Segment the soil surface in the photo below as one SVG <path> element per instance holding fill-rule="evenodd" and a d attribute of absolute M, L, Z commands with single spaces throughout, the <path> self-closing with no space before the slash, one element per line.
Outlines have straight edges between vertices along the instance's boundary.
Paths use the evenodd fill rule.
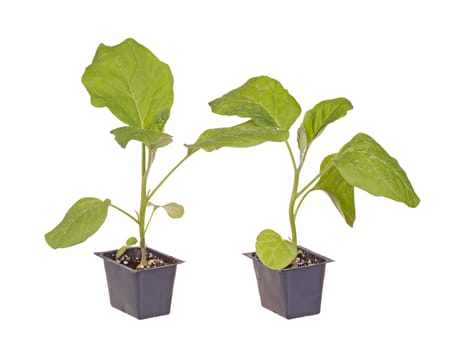
<path fill-rule="evenodd" d="M 300 250 L 294 262 L 287 266 L 286 269 L 311 265 L 319 264 L 325 262 L 325 260 L 310 253 Z"/>
<path fill-rule="evenodd" d="M 288 269 L 318 264 L 325 262 L 325 260 L 313 254 L 309 253 L 305 251 L 299 250 L 299 252 L 295 260 L 290 264 L 283 269 Z M 254 254 L 253 252 L 253 256 L 258 259 L 258 257 L 255 252 Z"/>
<path fill-rule="evenodd" d="M 156 255 L 151 252 L 147 252 L 147 265 L 143 268 L 137 268 L 140 263 L 140 256 L 131 256 L 125 253 L 117 260 L 122 264 L 136 270 L 147 269 L 151 269 L 161 267 L 172 264 L 174 261 L 167 261 L 162 257 Z M 115 254 L 113 254 L 113 258 L 115 259 Z"/>

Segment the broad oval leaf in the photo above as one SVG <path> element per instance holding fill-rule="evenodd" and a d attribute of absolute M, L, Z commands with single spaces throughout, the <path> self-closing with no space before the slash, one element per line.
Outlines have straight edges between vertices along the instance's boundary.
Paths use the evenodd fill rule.
<path fill-rule="evenodd" d="M 172 138 L 170 135 L 163 133 L 159 131 L 151 130 L 146 130 L 134 127 L 126 126 L 112 130 L 111 132 L 115 137 L 116 142 L 124 149 L 131 140 L 139 141 L 152 148 L 158 148 L 166 146 L 172 142 Z"/>
<path fill-rule="evenodd" d="M 307 135 L 307 140 L 309 145 L 324 129 L 329 124 L 346 115 L 347 111 L 351 110 L 353 107 L 350 101 L 345 98 L 335 98 L 337 99 L 325 100 L 320 102 L 305 114 L 302 125 Z"/>
<path fill-rule="evenodd" d="M 325 157 L 321 164 L 320 169 L 323 174 L 321 175 L 319 180 L 313 189 L 316 190 L 322 190 L 326 192 L 335 206 L 344 218 L 347 224 L 352 227 L 354 223 L 355 219 L 354 187 L 349 184 L 341 175 L 334 165 L 333 160 L 337 154 L 332 154 L 326 157 Z"/>
<path fill-rule="evenodd" d="M 180 218 L 183 216 L 184 212 L 184 208 L 182 205 L 172 202 L 162 206 L 166 211 L 168 215 L 172 218 Z"/>
<path fill-rule="evenodd" d="M 286 130 L 282 130 L 272 126 L 259 126 L 255 120 L 251 120 L 249 121 L 232 127 L 212 129 L 208 129 L 201 134 L 195 144 L 186 146 L 191 150 L 202 149 L 209 152 L 225 147 L 251 147 L 269 141 L 279 142 L 288 140 L 289 132 Z"/>
<path fill-rule="evenodd" d="M 126 124 L 138 128 L 162 131 L 169 116 L 169 112 L 173 102 L 173 78 L 169 66 L 161 61 L 149 50 L 132 39 L 128 39 L 115 46 L 107 46 L 100 44 L 91 65 L 86 68 L 82 81 L 91 97 L 91 103 L 96 107 L 107 107 L 119 119 Z"/>
<path fill-rule="evenodd" d="M 257 236 L 256 245 L 256 253 L 262 263 L 271 269 L 279 270 L 289 265 L 296 257 L 298 252 L 295 244 L 282 238 L 278 233 L 270 229 L 265 229 Z"/>
<path fill-rule="evenodd" d="M 352 140 L 345 144 L 333 160 L 335 166 L 345 180 L 351 185 L 362 189 L 376 196 L 383 196 L 404 203 L 410 207 L 415 207 L 419 204 L 420 200 L 414 190 L 405 172 L 400 166 L 397 160 L 389 155 L 375 140 L 368 135 L 361 133 L 354 136 Z"/>
<path fill-rule="evenodd" d="M 95 233 L 99 229 L 106 219 L 108 208 L 111 202 L 107 199 L 103 201 L 96 198 L 85 197 L 79 200 L 69 209 L 61 223 L 58 225 L 51 231 L 45 235 L 46 241 L 53 249 L 69 247 L 83 242 Z"/>
<path fill-rule="evenodd" d="M 257 120 L 264 125 L 275 126 L 279 128 L 288 130 L 292 125 L 300 114 L 301 108 L 297 102 L 281 84 L 276 80 L 266 76 L 261 76 L 252 78 L 239 88 L 233 90 L 219 98 L 214 100 L 209 103 L 214 113 L 225 115 L 233 115 L 250 118 Z"/>

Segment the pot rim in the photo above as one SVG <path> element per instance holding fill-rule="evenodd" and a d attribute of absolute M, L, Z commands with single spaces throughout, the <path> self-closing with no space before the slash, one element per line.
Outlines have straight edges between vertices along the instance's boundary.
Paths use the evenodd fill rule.
<path fill-rule="evenodd" d="M 243 253 L 241 254 L 251 259 L 255 262 L 259 263 L 265 267 L 271 270 L 276 271 L 290 271 L 302 269 L 312 268 L 313 267 L 333 262 L 335 261 L 327 257 L 302 246 L 298 245 L 297 247 L 301 250 L 303 250 L 324 260 L 325 261 L 315 264 L 309 265 L 292 268 L 284 268 L 279 270 L 275 270 L 271 269 L 262 263 L 259 258 L 254 256 L 255 252 L 251 252 Z"/>
<path fill-rule="evenodd" d="M 142 273 L 149 272 L 160 269 L 170 268 L 182 263 L 186 262 L 182 260 L 154 249 L 147 246 L 147 250 L 158 255 L 162 255 L 163 257 L 168 258 L 174 261 L 173 263 L 170 263 L 164 266 L 159 267 L 150 269 L 136 270 L 129 267 L 120 263 L 109 257 L 105 254 L 111 254 L 117 252 L 118 249 L 114 249 L 105 251 L 98 252 L 94 252 L 94 254 L 102 259 L 111 263 L 119 266 L 125 269 L 134 273 Z M 128 249 L 141 249 L 138 247 L 132 247 Z"/>

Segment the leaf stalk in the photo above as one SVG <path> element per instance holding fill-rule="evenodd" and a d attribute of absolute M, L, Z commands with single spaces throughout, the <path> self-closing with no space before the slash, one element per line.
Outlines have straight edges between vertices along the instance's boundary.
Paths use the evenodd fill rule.
<path fill-rule="evenodd" d="M 138 224 L 139 224 L 139 220 L 121 208 L 111 203 L 110 206 L 115 209 L 122 213 L 131 219 Z"/>

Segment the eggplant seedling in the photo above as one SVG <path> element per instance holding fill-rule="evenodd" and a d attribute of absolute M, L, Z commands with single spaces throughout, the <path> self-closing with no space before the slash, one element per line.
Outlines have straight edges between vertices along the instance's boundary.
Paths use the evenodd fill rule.
<path fill-rule="evenodd" d="M 294 262 L 298 253 L 298 245 L 296 219 L 301 206 L 310 193 L 317 190 L 325 191 L 328 195 L 349 226 L 353 226 L 355 218 L 354 187 L 359 188 L 376 196 L 382 196 L 404 203 L 410 207 L 416 207 L 420 202 L 405 172 L 396 159 L 392 157 L 369 135 L 362 133 L 357 134 L 337 152 L 324 157 L 316 176 L 301 186 L 301 173 L 314 140 L 324 131 L 327 125 L 345 116 L 353 107 L 350 101 L 345 98 L 338 98 L 322 101 L 306 112 L 296 134 L 299 157 L 295 155 L 289 141 L 291 128 L 301 113 L 301 106 L 278 81 L 266 76 L 259 76 L 249 80 L 242 86 L 209 103 L 214 113 L 229 116 L 235 115 L 250 120 L 232 127 L 206 130 L 191 148 L 202 148 L 208 152 L 224 147 L 251 147 L 267 141 L 283 142 L 291 160 L 293 178 L 288 210 L 291 240 L 287 240 L 272 229 L 263 230 L 256 238 L 256 253 L 262 263 L 272 269 L 282 269 Z"/>
<path fill-rule="evenodd" d="M 51 231 L 45 235 L 46 241 L 53 249 L 69 247 L 84 242 L 99 229 L 106 219 L 109 208 L 113 208 L 133 221 L 138 227 L 139 239 L 131 236 L 117 252 L 116 260 L 130 247 L 139 242 L 141 250 L 141 261 L 137 269 L 147 267 L 146 236 L 155 211 L 160 208 L 164 209 L 171 218 L 181 218 L 185 212 L 182 205 L 172 202 L 165 204 L 156 204 L 153 200 L 159 189 L 182 164 L 195 153 L 191 150 L 168 172 L 156 186 L 149 188 L 147 181 L 158 151 L 172 142 L 172 137 L 164 131 L 173 102 L 173 77 L 169 66 L 158 59 L 150 50 L 130 38 L 115 46 L 100 45 L 91 64 L 86 69 L 82 77 L 82 81 L 90 95 L 92 105 L 96 107 L 107 107 L 124 125 L 111 131 L 117 143 L 124 149 L 131 140 L 141 143 L 141 166 L 140 202 L 136 215 L 128 212 L 109 199 L 100 199 L 92 197 L 81 198 L 70 208 L 61 222 Z"/>

